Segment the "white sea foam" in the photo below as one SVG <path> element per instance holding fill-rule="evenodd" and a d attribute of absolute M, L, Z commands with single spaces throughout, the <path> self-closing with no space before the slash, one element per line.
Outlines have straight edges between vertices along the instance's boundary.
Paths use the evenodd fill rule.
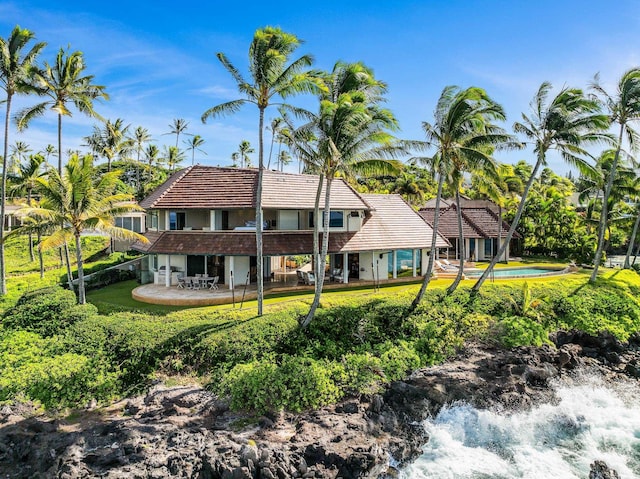
<path fill-rule="evenodd" d="M 486 410 L 478 410 L 468 405 L 458 404 L 443 408 L 436 418 L 424 423 L 430 439 L 423 449 L 424 453 L 416 462 L 402 471 L 400 475 L 401 479 L 534 479 L 585 479 L 589 477 L 590 464 L 597 460 L 603 460 L 620 475 L 621 479 L 640 479 L 640 387 L 637 382 L 622 382 L 611 385 L 596 376 L 582 376 L 556 385 L 558 404 L 544 404 L 529 411 L 510 414 Z"/>

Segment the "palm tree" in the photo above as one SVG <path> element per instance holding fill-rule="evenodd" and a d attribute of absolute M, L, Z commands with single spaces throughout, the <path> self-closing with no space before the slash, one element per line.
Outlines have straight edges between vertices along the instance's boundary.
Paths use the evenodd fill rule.
<path fill-rule="evenodd" d="M 456 86 L 448 86 L 443 89 L 434 113 L 435 123 L 422 122 L 426 138 L 425 142 L 410 142 L 414 147 L 421 150 L 435 147 L 436 152 L 431 158 L 420 158 L 419 160 L 429 165 L 437 178 L 438 186 L 434 216 L 431 251 L 424 280 L 420 289 L 412 304 L 413 310 L 421 302 L 431 279 L 436 250 L 440 200 L 445 182 L 455 192 L 458 228 L 459 271 L 457 277 L 448 290 L 449 294 L 454 291 L 462 278 L 465 257 L 464 250 L 464 237 L 462 227 L 462 214 L 460 206 L 460 189 L 465 172 L 482 172 L 486 175 L 495 177 L 496 164 L 491 155 L 494 150 L 516 145 L 512 137 L 492 121 L 506 119 L 502 107 L 491 99 L 482 88 L 472 87 L 463 90 Z"/>
<path fill-rule="evenodd" d="M 174 134 L 176 135 L 176 139 L 175 148 L 178 148 L 179 136 L 181 135 L 179 134 L 190 135 L 186 133 L 189 123 L 184 119 L 178 118 L 180 119 L 174 119 L 172 124 L 168 125 L 171 129 L 169 133 L 165 133 L 165 135 Z"/>
<path fill-rule="evenodd" d="M 526 184 L 514 218 L 504 241 L 488 266 L 473 287 L 473 291 L 477 292 L 491 273 L 498 260 L 504 253 L 514 233 L 522 214 L 528 194 L 541 166 L 546 165 L 546 157 L 548 150 L 556 149 L 565 161 L 584 171 L 592 169 L 579 155 L 588 155 L 582 147 L 583 144 L 597 142 L 607 138 L 602 132 L 608 127 L 608 118 L 601 113 L 599 104 L 593 99 L 585 97 L 581 89 L 564 88 L 547 104 L 552 85 L 545 81 L 538 90 L 531 104 L 533 116 L 522 115 L 524 121 L 514 123 L 514 130 L 529 139 L 533 145 L 536 156 L 536 163 Z"/>
<path fill-rule="evenodd" d="M 187 150 L 190 150 L 192 153 L 192 166 L 194 165 L 195 151 L 197 150 L 206 155 L 206 152 L 200 148 L 205 142 L 203 138 L 199 135 L 194 135 L 191 139 L 183 142 L 187 145 Z"/>
<path fill-rule="evenodd" d="M 151 169 L 155 161 L 157 163 L 160 154 L 160 150 L 158 148 L 155 144 L 150 144 L 147 147 L 146 151 L 145 149 L 145 157 L 146 157 L 149 169 Z"/>
<path fill-rule="evenodd" d="M 321 251 L 314 251 L 316 269 L 315 296 L 309 311 L 300 324 L 302 328 L 306 328 L 313 318 L 319 303 L 323 285 L 330 228 L 330 210 L 331 186 L 336 177 L 372 172 L 379 173 L 397 172 L 398 163 L 381 158 L 385 156 L 393 156 L 403 151 L 396 146 L 395 138 L 388 132 L 398 129 L 397 121 L 390 111 L 379 106 L 384 100 L 383 95 L 386 91 L 386 84 L 376 79 L 371 69 L 360 63 L 346 64 L 338 61 L 330 75 L 326 75 L 327 91 L 320 94 L 320 106 L 318 115 L 311 115 L 310 121 L 299 128 L 293 136 L 294 140 L 293 146 L 297 154 L 308 161 L 307 171 L 318 173 L 320 177 L 316 196 L 314 228 L 314 238 L 318 237 L 319 211 L 323 179 L 325 183 L 324 188 L 323 230 Z M 313 142 L 308 141 L 310 137 L 315 138 Z"/>
<path fill-rule="evenodd" d="M 254 153 L 255 151 L 251 146 L 249 141 L 243 139 L 239 145 L 237 153 L 239 158 L 241 162 L 241 167 L 246 168 L 251 167 L 251 159 L 249 156 L 250 153 Z"/>
<path fill-rule="evenodd" d="M 289 152 L 285 150 L 279 152 L 278 157 L 278 161 L 279 171 L 283 171 L 285 166 L 290 164 L 292 160 L 292 158 Z"/>
<path fill-rule="evenodd" d="M 23 161 L 27 154 L 32 151 L 28 144 L 24 142 L 20 141 L 16 141 L 16 143 L 11 147 L 10 164 L 7 165 L 8 174 L 10 173 L 13 175 L 17 174 Z"/>
<path fill-rule="evenodd" d="M 602 103 L 608 111 L 609 120 L 612 124 L 617 123 L 620 128 L 615 153 L 608 176 L 604 192 L 601 217 L 598 235 L 598 244 L 594 260 L 594 269 L 588 282 L 595 282 L 602 257 L 604 246 L 606 223 L 608 216 L 608 209 L 609 197 L 611 193 L 624 137 L 625 135 L 631 149 L 637 148 L 638 136 L 636 131 L 629 124 L 640 119 L 640 68 L 636 67 L 624 73 L 618 84 L 616 95 L 610 96 L 600 84 L 597 75 L 592 87 L 602 98 Z"/>
<path fill-rule="evenodd" d="M 136 189 L 139 195 L 143 189 L 141 183 L 140 175 L 141 163 L 140 159 L 143 152 L 145 144 L 153 140 L 148 130 L 141 126 L 137 126 L 133 133 L 128 139 L 132 149 L 136 150 Z"/>
<path fill-rule="evenodd" d="M 13 197 L 18 196 L 26 197 L 27 201 L 27 205 L 31 205 L 33 192 L 37 187 L 38 183 L 38 179 L 42 177 L 44 173 L 42 166 L 45 160 L 41 155 L 31 155 L 28 162 L 20 165 L 18 176 L 13 179 L 10 191 Z M 32 234 L 30 231 L 28 234 L 30 260 L 32 263 L 35 259 L 33 248 L 33 241 Z"/>
<path fill-rule="evenodd" d="M 274 143 L 276 139 L 279 135 L 279 131 L 283 124 L 285 120 L 281 117 L 277 117 L 271 120 L 270 128 L 268 125 L 267 129 L 271 132 L 271 141 L 268 161 L 267 165 L 267 169 L 270 169 L 270 166 L 272 155 Z"/>
<path fill-rule="evenodd" d="M 45 156 L 45 159 L 48 164 L 49 161 L 49 157 L 54 154 L 57 154 L 56 150 L 54 145 L 48 144 L 42 152 Z"/>
<path fill-rule="evenodd" d="M 248 103 L 256 105 L 259 111 L 258 134 L 259 139 L 258 156 L 258 181 L 256 195 L 256 235 L 258 315 L 263 315 L 263 256 L 262 237 L 263 223 L 262 200 L 262 190 L 264 163 L 264 145 L 263 138 L 265 109 L 274 104 L 274 97 L 286 98 L 299 93 L 317 91 L 318 83 L 311 72 L 305 71 L 312 64 L 312 56 L 305 55 L 289 63 L 290 57 L 302 42 L 294 35 L 283 32 L 280 28 L 266 27 L 256 31 L 249 49 L 249 69 L 252 83 L 247 82 L 239 71 L 227 58 L 223 53 L 218 53 L 217 58 L 234 79 L 239 91 L 246 97 L 217 105 L 204 112 L 201 119 L 205 124 L 207 119 L 236 112 L 244 105 Z"/>
<path fill-rule="evenodd" d="M 114 121 L 108 120 L 101 126 L 94 126 L 92 135 L 85 137 L 88 146 L 98 155 L 107 159 L 107 171 L 111 171 L 111 163 L 117 158 L 121 159 L 129 154 L 133 146 L 132 140 L 127 136 L 129 131 L 130 125 L 124 125 L 124 119 L 118 118 Z"/>
<path fill-rule="evenodd" d="M 73 115 L 67 106 L 70 101 L 79 111 L 91 117 L 102 119 L 93 108 L 93 101 L 97 99 L 109 99 L 108 94 L 104 91 L 106 87 L 93 84 L 94 75 L 83 76 L 86 68 L 82 51 L 69 52 L 61 48 L 57 54 L 55 63 L 51 65 L 45 63 L 44 70 L 35 75 L 36 84 L 43 95 L 50 97 L 49 100 L 27 108 L 18 113 L 17 120 L 19 129 L 26 129 L 33 118 L 43 115 L 49 106 L 58 115 L 58 174 L 62 173 L 62 117 Z"/>
<path fill-rule="evenodd" d="M 237 152 L 233 152 L 231 155 L 232 164 L 231 166 L 235 168 L 236 167 L 238 167 L 238 161 L 240 158 L 240 154 Z"/>
<path fill-rule="evenodd" d="M 174 146 L 165 147 L 164 156 L 164 161 L 166 162 L 168 169 L 172 172 L 174 171 L 177 165 L 181 163 L 185 159 L 184 154 L 181 150 Z"/>
<path fill-rule="evenodd" d="M 75 242 L 75 250 L 78 274 L 78 304 L 86 303 L 81 237 L 85 230 L 99 231 L 120 239 L 133 239 L 146 242 L 146 238 L 140 234 L 115 226 L 114 216 L 133 211 L 143 211 L 140 207 L 133 203 L 131 195 L 115 193 L 119 180 L 120 171 L 113 171 L 97 176 L 91 155 L 82 156 L 72 155 L 66 165 L 62 177 L 52 167 L 45 178 L 38 179 L 42 199 L 39 206 L 27 206 L 20 211 L 25 215 L 40 221 L 54 232 L 40 244 L 40 248 L 45 249 L 62 246 L 73 238 Z"/>
<path fill-rule="evenodd" d="M 6 96 L 4 101 L 6 105 L 2 162 L 2 172 L 0 204 L 0 295 L 6 295 L 6 279 L 4 246 L 6 195 L 7 169 L 9 138 L 9 129 L 12 101 L 14 95 L 31 93 L 35 90 L 30 80 L 34 72 L 37 57 L 46 44 L 42 42 L 36 44 L 26 51 L 27 46 L 35 37 L 33 32 L 23 29 L 16 25 L 7 39 L 0 38 L 0 86 L 5 92 Z"/>

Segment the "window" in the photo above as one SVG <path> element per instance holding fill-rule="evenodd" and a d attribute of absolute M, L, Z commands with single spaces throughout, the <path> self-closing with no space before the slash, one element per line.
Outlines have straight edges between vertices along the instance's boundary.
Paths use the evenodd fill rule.
<path fill-rule="evenodd" d="M 308 213 L 308 222 L 309 228 L 313 228 L 315 223 L 314 222 L 314 213 L 315 212 L 311 211 L 309 212 Z"/>
<path fill-rule="evenodd" d="M 147 214 L 147 223 L 151 229 L 158 229 L 158 212 L 156 211 L 151 211 L 151 212 Z"/>
<path fill-rule="evenodd" d="M 181 230 L 185 227 L 186 219 L 186 213 L 182 212 L 177 212 L 171 211 L 169 214 L 169 230 Z"/>
<path fill-rule="evenodd" d="M 344 225 L 344 212 L 342 211 L 330 211 L 329 227 L 334 228 L 342 228 Z"/>

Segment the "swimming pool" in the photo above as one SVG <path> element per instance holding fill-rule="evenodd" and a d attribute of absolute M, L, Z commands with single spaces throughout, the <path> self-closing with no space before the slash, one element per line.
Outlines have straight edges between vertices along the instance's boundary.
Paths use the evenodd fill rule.
<path fill-rule="evenodd" d="M 566 272 L 566 268 L 534 267 L 515 267 L 513 268 L 502 268 L 494 269 L 490 276 L 497 278 L 518 278 L 535 277 L 557 275 Z M 473 279 L 479 278 L 482 275 L 483 271 L 470 271 L 465 273 L 465 277 Z"/>

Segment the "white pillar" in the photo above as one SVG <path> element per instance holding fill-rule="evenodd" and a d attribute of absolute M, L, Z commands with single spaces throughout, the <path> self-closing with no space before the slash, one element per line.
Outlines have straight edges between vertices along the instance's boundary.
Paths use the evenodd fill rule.
<path fill-rule="evenodd" d="M 392 253 L 392 267 L 393 269 L 392 274 L 392 278 L 395 279 L 397 278 L 397 250 L 393 250 Z"/>
<path fill-rule="evenodd" d="M 229 262 L 230 276 L 233 280 L 234 264 L 234 256 L 230 256 L 229 258 Z M 229 288 L 230 290 L 234 289 L 234 282 L 232 279 L 229 283 Z"/>
<path fill-rule="evenodd" d="M 171 283 L 171 259 L 170 261 L 171 255 L 167 253 L 167 257 L 165 269 L 165 285 L 166 287 L 170 287 Z"/>
<path fill-rule="evenodd" d="M 207 276 L 208 276 L 207 265 L 208 262 L 207 259 L 208 258 L 207 255 L 205 255 L 203 256 L 204 260 L 204 275 Z"/>
<path fill-rule="evenodd" d="M 343 283 L 347 284 L 349 279 L 350 266 L 348 263 L 348 253 L 344 252 L 346 253 L 343 253 Z"/>
<path fill-rule="evenodd" d="M 412 251 L 412 275 L 413 277 L 417 277 L 417 251 L 418 250 L 414 249 Z"/>

